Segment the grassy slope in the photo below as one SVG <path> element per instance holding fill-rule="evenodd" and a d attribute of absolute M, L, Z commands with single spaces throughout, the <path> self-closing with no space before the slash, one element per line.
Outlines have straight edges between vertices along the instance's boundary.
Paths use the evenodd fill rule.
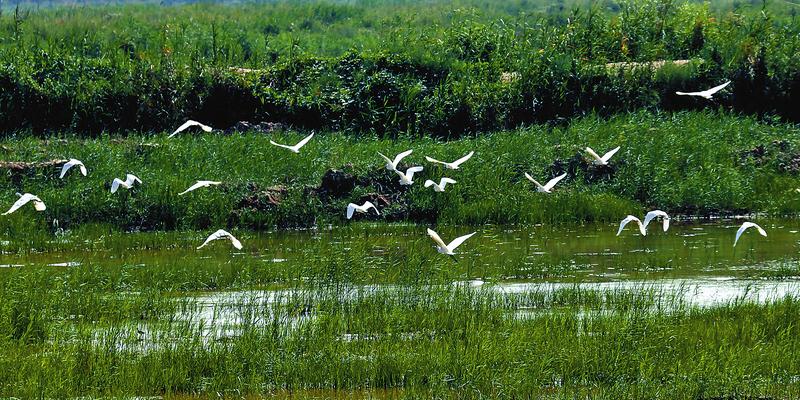
<path fill-rule="evenodd" d="M 367 193 L 385 193 L 394 203 L 383 209 L 379 220 L 472 224 L 495 223 L 546 223 L 619 220 L 628 213 L 641 213 L 647 208 L 659 208 L 668 212 L 696 214 L 763 212 L 779 215 L 791 214 L 800 210 L 800 199 L 793 189 L 798 186 L 796 159 L 800 150 L 800 130 L 791 125 L 767 125 L 751 119 L 704 113 L 682 113 L 669 116 L 638 113 L 605 120 L 586 118 L 565 129 L 539 126 L 519 131 L 499 133 L 443 143 L 428 139 L 382 140 L 321 133 L 298 156 L 268 144 L 271 135 L 253 134 L 226 136 L 207 134 L 169 139 L 162 135 L 115 140 L 53 139 L 45 141 L 28 138 L 7 140 L 2 143 L 5 160 L 34 161 L 73 157 L 83 160 L 91 171 L 86 179 L 73 172 L 63 181 L 58 179 L 58 168 L 36 169 L 23 174 L 5 173 L 0 176 L 0 198 L 5 207 L 15 201 L 14 191 L 24 191 L 39 195 L 49 207 L 43 214 L 28 208 L 0 219 L 0 230 L 4 237 L 23 237 L 52 230 L 53 218 L 65 229 L 89 222 L 108 224 L 119 229 L 207 229 L 226 226 L 265 229 L 343 222 L 346 203 L 359 200 Z M 569 162 L 586 144 L 601 152 L 619 144 L 623 149 L 614 157 L 610 174 L 595 174 L 578 163 L 576 175 L 562 182 L 552 196 L 537 193 L 523 175 L 524 171 L 544 180 L 569 167 Z M 416 151 L 407 161 L 427 167 L 410 190 L 399 188 L 396 176 L 382 169 L 383 162 L 375 153 L 395 154 L 410 147 Z M 329 168 L 343 168 L 366 182 L 340 198 L 313 194 Z M 248 196 L 278 184 L 289 188 L 280 206 L 272 207 L 242 201 Z M 477 154 L 458 171 L 446 171 L 424 161 L 423 155 L 454 160 L 472 149 Z M 138 175 L 145 183 L 138 189 L 109 194 L 108 182 L 129 172 Z M 443 194 L 421 187 L 425 179 L 449 176 L 459 181 Z M 220 188 L 203 189 L 182 197 L 176 195 L 198 179 L 224 180 Z M 301 138 L 301 133 L 278 133 L 276 140 L 291 143 Z M 752 151 L 763 145 L 763 153 Z"/>

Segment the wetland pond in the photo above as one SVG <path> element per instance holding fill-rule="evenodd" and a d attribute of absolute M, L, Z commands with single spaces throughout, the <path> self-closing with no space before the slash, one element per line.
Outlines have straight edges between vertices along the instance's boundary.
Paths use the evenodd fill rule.
<path fill-rule="evenodd" d="M 566 227 L 438 227 L 444 241 L 475 230 L 479 233 L 458 248 L 457 262 L 436 252 L 422 225 L 357 225 L 305 231 L 236 233 L 245 245 L 242 251 L 234 250 L 226 240 L 196 251 L 205 233 L 197 232 L 95 234 L 91 240 L 66 231 L 38 252 L 4 254 L 2 265 L 6 271 L 40 270 L 58 277 L 71 270 L 83 271 L 71 279 L 107 287 L 106 296 L 115 296 L 119 305 L 139 297 L 157 298 L 163 303 L 159 318 L 132 320 L 124 317 L 93 334 L 136 328 L 139 345 L 157 342 L 158 332 L 195 332 L 212 339 L 238 335 L 244 327 L 276 323 L 277 309 L 295 308 L 281 319 L 289 328 L 314 317 L 315 304 L 328 301 L 345 303 L 398 295 L 415 289 L 436 297 L 449 290 L 467 290 L 498 298 L 535 295 L 551 301 L 508 306 L 511 317 L 525 317 L 556 308 L 553 298 L 561 292 L 645 294 L 652 307 L 710 307 L 739 302 L 766 302 L 800 294 L 798 255 L 800 221 L 786 220 L 764 222 L 768 238 L 747 231 L 734 249 L 733 240 L 740 221 L 674 222 L 666 234 L 657 222 L 645 238 L 631 227 L 616 237 L 617 224 L 601 224 Z M 349 333 L 342 337 L 349 340 L 360 337 Z M 154 340 L 141 340 L 143 335 L 152 335 Z"/>

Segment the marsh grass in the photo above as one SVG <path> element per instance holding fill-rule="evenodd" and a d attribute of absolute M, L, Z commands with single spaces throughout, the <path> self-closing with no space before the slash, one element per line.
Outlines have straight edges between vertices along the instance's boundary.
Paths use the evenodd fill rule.
<path fill-rule="evenodd" d="M 650 114 L 636 113 L 608 119 L 585 118 L 566 128 L 536 126 L 525 129 L 445 142 L 428 139 L 389 140 L 320 133 L 298 156 L 268 144 L 269 139 L 291 142 L 304 133 L 291 131 L 273 135 L 250 133 L 232 136 L 187 134 L 170 140 L 161 135 L 124 138 L 83 139 L 66 134 L 63 139 L 40 140 L 29 138 L 5 140 L 6 159 L 31 162 L 75 157 L 84 161 L 90 170 L 87 178 L 72 173 L 59 181 L 57 168 L 10 172 L 0 177 L 0 196 L 7 205 L 13 203 L 15 191 L 37 193 L 49 208 L 40 214 L 26 209 L 0 219 L 0 230 L 5 238 L 14 238 L 5 249 L 36 249 L 53 240 L 51 234 L 69 229 L 79 234 L 83 224 L 102 224 L 113 230 L 187 230 L 212 231 L 221 227 L 265 230 L 345 224 L 344 212 L 347 203 L 374 192 L 388 196 L 392 204 L 381 208 L 381 216 L 356 216 L 360 219 L 395 222 L 403 221 L 448 224 L 519 224 L 617 221 L 627 214 L 641 214 L 645 208 L 660 208 L 673 214 L 712 215 L 763 213 L 777 216 L 794 215 L 800 207 L 800 199 L 793 190 L 799 186 L 794 158 L 800 153 L 796 126 L 759 123 L 752 119 L 713 113 Z M 392 154 L 411 148 L 416 151 L 405 163 L 426 166 L 412 188 L 398 186 L 396 175 L 383 169 L 377 152 Z M 330 195 L 317 191 L 327 170 L 336 168 L 356 177 L 356 187 L 350 192 Z M 622 146 L 608 170 L 598 170 L 587 164 L 582 149 L 587 145 L 599 150 Z M 526 171 L 542 181 L 565 170 L 569 175 L 550 196 L 535 192 L 522 174 Z M 448 171 L 424 161 L 424 155 L 453 160 L 473 149 L 477 155 L 458 171 Z M 112 195 L 107 188 L 112 179 L 131 172 L 145 181 L 142 186 Z M 420 183 L 446 175 L 459 181 L 443 194 L 424 189 Z M 199 179 L 221 180 L 222 186 L 199 190 L 180 197 L 176 194 Z M 265 190 L 278 187 L 287 189 L 278 206 L 266 203 Z"/>
<path fill-rule="evenodd" d="M 500 234 L 506 229 L 490 230 L 472 240 L 459 264 L 436 254 L 419 226 L 396 226 L 387 230 L 367 223 L 314 232 L 285 232 L 263 235 L 237 230 L 247 247 L 243 253 L 231 252 L 228 245 L 194 251 L 200 232 L 107 233 L 108 227 L 84 225 L 80 240 L 69 238 L 37 253 L 6 254 L 13 264 L 20 257 L 25 266 L 0 268 L 0 397 L 153 396 L 171 397 L 258 396 L 334 397 L 343 396 L 467 398 L 545 396 L 568 398 L 589 393 L 598 398 L 641 398 L 641 392 L 657 398 L 707 398 L 737 395 L 791 397 L 798 390 L 797 319 L 800 303 L 793 295 L 758 302 L 747 295 L 704 307 L 692 301 L 692 286 L 660 287 L 657 280 L 605 289 L 575 284 L 575 266 L 546 263 L 577 257 L 569 253 L 528 265 L 525 255 L 532 244 L 551 247 L 572 233 L 558 235 L 538 226 L 534 238 L 523 239 L 519 254 L 492 248 L 524 233 Z M 508 276 L 531 274 L 566 277 L 563 285 L 508 289 Z M 656 255 L 626 252 L 626 258 L 615 258 L 615 267 L 661 263 Z M 772 270 L 784 280 L 796 267 L 796 261 L 787 261 Z M 79 265 L 47 267 L 51 260 L 79 260 Z M 771 240 L 793 240 L 791 235 L 772 228 Z M 611 229 L 616 246 L 597 238 L 599 249 L 624 245 Z M 465 227 L 442 227 L 442 234 L 450 238 Z M 487 283 L 473 288 L 469 279 L 480 276 Z M 682 259 L 665 247 L 663 257 Z M 597 230 L 582 226 L 590 238 Z M 719 233 L 706 226 L 710 236 Z"/>
<path fill-rule="evenodd" d="M 496 397 L 519 396 L 532 393 L 562 397 L 590 390 L 601 398 L 637 398 L 641 392 L 659 393 L 658 398 L 700 398 L 743 393 L 762 396 L 790 396 L 797 388 L 797 338 L 798 301 L 791 297 L 765 304 L 735 303 L 710 309 L 681 306 L 680 301 L 643 288 L 604 293 L 576 288 L 511 295 L 450 285 L 438 286 L 407 285 L 364 290 L 339 281 L 305 287 L 265 302 L 255 295 L 240 297 L 233 307 L 237 316 L 234 334 L 208 335 L 202 326 L 177 320 L 167 323 L 175 312 L 192 312 L 192 299 L 177 307 L 172 296 L 155 292 L 124 294 L 125 312 L 108 306 L 108 296 L 96 296 L 90 286 L 75 297 L 57 298 L 39 296 L 35 314 L 41 317 L 40 336 L 13 337 L 3 317 L 0 391 L 4 394 L 62 396 L 89 395 L 174 395 L 226 393 L 269 394 L 279 391 L 331 390 L 337 392 L 376 390 L 431 393 L 436 396 Z M 2 292 L 4 316 L 8 302 L 28 289 L 41 289 L 41 282 Z M 54 317 L 77 311 L 68 306 L 79 299 L 87 311 L 63 322 Z M 666 298 L 668 307 L 652 308 Z"/>

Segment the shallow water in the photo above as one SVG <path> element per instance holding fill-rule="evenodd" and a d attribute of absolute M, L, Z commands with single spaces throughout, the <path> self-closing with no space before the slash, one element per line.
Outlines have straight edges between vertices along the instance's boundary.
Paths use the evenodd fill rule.
<path fill-rule="evenodd" d="M 445 241 L 473 231 L 479 232 L 457 249 L 458 264 L 436 253 L 422 226 L 394 225 L 356 225 L 341 228 L 271 233 L 237 233 L 245 246 L 241 252 L 221 241 L 200 250 L 195 249 L 207 233 L 191 233 L 166 235 L 156 233 L 114 234 L 88 239 L 65 235 L 56 250 L 29 254 L 4 254 L 1 267 L 42 266 L 70 268 L 81 265 L 130 266 L 145 268 L 161 266 L 200 265 L 261 265 L 265 268 L 293 269 L 311 262 L 325 263 L 327 257 L 345 261 L 350 257 L 366 267 L 386 272 L 405 273 L 408 267 L 399 263 L 411 253 L 420 258 L 421 265 L 437 263 L 457 272 L 461 279 L 479 278 L 500 281 L 565 281 L 569 282 L 639 280 L 724 276 L 743 277 L 786 276 L 798 271 L 797 263 L 800 246 L 800 220 L 761 222 L 769 237 L 761 237 L 753 230 L 746 232 L 734 249 L 733 242 L 740 221 L 719 221 L 704 223 L 673 223 L 669 231 L 663 233 L 659 223 L 650 226 L 650 233 L 644 237 L 631 225 L 617 238 L 617 224 L 558 227 L 538 226 L 513 228 L 483 227 L 442 227 L 436 228 Z M 381 281 L 392 280 L 382 276 Z"/>
<path fill-rule="evenodd" d="M 181 305 L 170 317 L 147 321 L 131 320 L 93 329 L 93 343 L 125 350 L 148 351 L 196 339 L 204 346 L 238 336 L 247 329 L 265 329 L 271 324 L 285 330 L 293 330 L 316 319 L 314 307 L 301 292 L 307 289 L 317 301 L 319 294 L 305 282 L 330 273 L 336 274 L 334 296 L 343 302 L 364 295 L 388 296 L 410 283 L 421 289 L 454 285 L 503 296 L 571 290 L 606 292 L 654 293 L 659 311 L 668 311 L 673 307 L 712 307 L 744 302 L 766 302 L 800 294 L 800 273 L 798 255 L 800 222 L 788 221 L 762 222 L 769 237 L 758 236 L 755 231 L 745 233 L 735 249 L 732 244 L 739 221 L 719 221 L 707 223 L 674 223 L 668 232 L 662 232 L 660 224 L 654 225 L 647 236 L 640 236 L 632 226 L 617 238 L 617 224 L 558 227 L 537 226 L 512 228 L 484 227 L 437 227 L 445 242 L 477 229 L 478 233 L 458 248 L 458 263 L 437 253 L 423 226 L 395 225 L 355 225 L 340 228 L 272 233 L 237 233 L 245 248 L 239 252 L 222 240 L 200 250 L 195 249 L 207 233 L 161 233 L 109 234 L 87 239 L 65 233 L 52 250 L 36 253 L 3 255 L 1 272 L 40 268 L 56 272 L 71 268 L 100 268 L 123 271 L 135 270 L 165 277 L 178 270 L 187 280 L 223 268 L 233 269 L 233 275 L 275 271 L 267 288 L 242 278 L 242 284 L 222 290 L 176 291 L 168 296 Z M 509 318 L 530 318 L 550 311 L 522 308 L 508 313 Z M 275 303 L 298 301 L 295 313 L 276 312 Z M 423 271 L 437 278 L 408 282 L 406 277 Z M 368 340 L 359 336 L 343 335 L 341 341 Z M 579 307 L 569 312 L 586 313 Z"/>

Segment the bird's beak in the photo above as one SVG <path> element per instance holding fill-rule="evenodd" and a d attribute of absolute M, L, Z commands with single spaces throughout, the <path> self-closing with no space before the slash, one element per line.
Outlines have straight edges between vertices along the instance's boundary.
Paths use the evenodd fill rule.
<path fill-rule="evenodd" d="M 451 259 L 457 264 L 459 263 L 457 257 L 456 259 L 455 255 L 450 255 Z"/>

